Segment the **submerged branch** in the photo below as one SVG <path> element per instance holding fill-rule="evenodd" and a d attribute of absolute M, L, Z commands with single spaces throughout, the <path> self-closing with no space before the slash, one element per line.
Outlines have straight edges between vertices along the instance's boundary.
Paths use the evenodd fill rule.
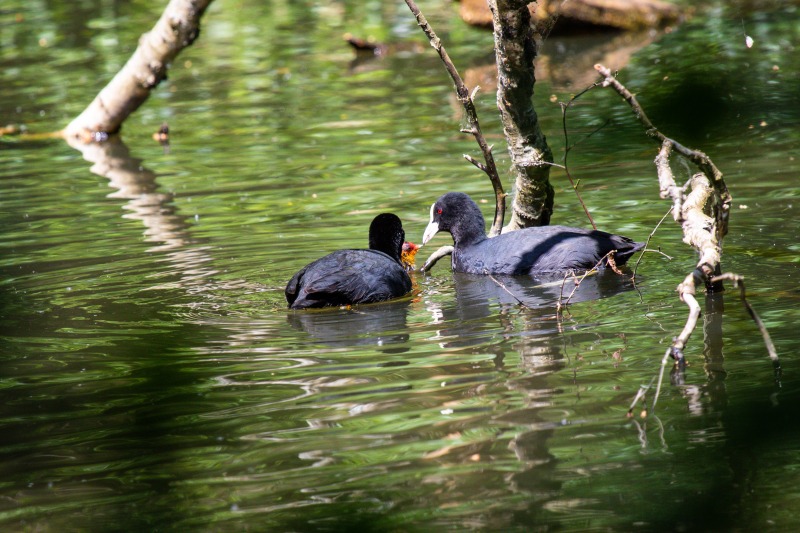
<path fill-rule="evenodd" d="M 715 277 L 710 281 L 715 282 L 723 280 L 727 280 L 733 283 L 734 288 L 739 287 L 740 297 L 746 309 L 761 333 L 769 356 L 773 363 L 776 373 L 776 378 L 780 380 L 780 364 L 777 352 L 766 327 L 754 309 L 747 300 L 745 292 L 744 277 L 742 276 L 730 273 L 725 273 Z"/>
<path fill-rule="evenodd" d="M 413 0 L 405 0 L 420 27 L 429 39 L 431 45 L 437 52 L 454 83 L 458 100 L 465 109 L 468 128 L 461 130 L 473 135 L 481 150 L 485 160 L 485 164 L 480 164 L 472 158 L 465 155 L 468 160 L 487 174 L 492 184 L 495 195 L 496 203 L 495 214 L 489 235 L 494 236 L 499 235 L 502 229 L 505 213 L 505 195 L 492 152 L 492 147 L 488 145 L 482 133 L 473 99 L 476 90 L 471 94 L 457 70 L 440 40 Z M 432 266 L 436 261 L 431 264 L 430 259 L 425 264 Z"/>
<path fill-rule="evenodd" d="M 455 248 L 451 245 L 445 245 L 436 250 L 435 252 L 430 255 L 424 264 L 419 270 L 421 272 L 428 272 L 438 261 L 447 256 L 451 256 Z"/>

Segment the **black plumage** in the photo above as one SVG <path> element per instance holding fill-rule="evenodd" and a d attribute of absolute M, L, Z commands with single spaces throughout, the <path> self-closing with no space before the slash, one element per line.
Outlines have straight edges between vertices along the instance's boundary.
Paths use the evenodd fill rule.
<path fill-rule="evenodd" d="M 454 271 L 476 274 L 503 274 L 516 275 L 573 270 L 588 270 L 598 264 L 611 250 L 616 250 L 614 257 L 616 265 L 622 265 L 638 250 L 645 245 L 625 237 L 600 231 L 562 226 L 533 227 L 505 233 L 493 238 L 486 237 L 484 218 L 477 204 L 466 194 L 453 192 L 442 195 L 431 207 L 431 219 L 423 237 L 423 246 L 439 231 L 446 231 L 452 234 L 454 242 L 452 265 Z"/>
<path fill-rule="evenodd" d="M 346 249 L 333 252 L 307 265 L 295 274 L 286 286 L 285 295 L 290 308 L 297 309 L 347 305 L 384 301 L 406 295 L 411 289 L 411 281 L 400 260 L 405 234 L 400 220 L 395 214 L 383 213 L 374 218 L 369 229 L 369 249 Z"/>

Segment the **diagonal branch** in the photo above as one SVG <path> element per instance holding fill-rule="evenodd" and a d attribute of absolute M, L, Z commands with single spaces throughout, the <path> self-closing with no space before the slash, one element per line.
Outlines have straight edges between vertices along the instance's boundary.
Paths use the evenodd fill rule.
<path fill-rule="evenodd" d="M 502 229 L 505 212 L 505 200 L 506 194 L 503 189 L 497 170 L 492 152 L 492 147 L 488 145 L 481 131 L 473 98 L 441 42 L 413 0 L 405 0 L 409 8 L 416 18 L 417 22 L 428 38 L 432 47 L 437 51 L 455 85 L 457 97 L 465 109 L 468 126 L 464 131 L 473 135 L 484 156 L 485 165 L 478 165 L 475 159 L 465 156 L 468 160 L 487 174 L 492 184 L 496 199 L 495 215 L 490 232 L 490 236 L 499 235 Z"/>
<path fill-rule="evenodd" d="M 671 148 L 694 163 L 709 178 L 720 197 L 722 204 L 719 214 L 719 225 L 718 229 L 720 238 L 727 234 L 728 216 L 732 202 L 732 198 L 722 177 L 722 173 L 705 153 L 688 148 L 676 141 L 662 134 L 651 122 L 633 94 L 618 81 L 607 67 L 598 64 L 594 67 L 604 78 L 601 85 L 614 89 L 631 107 L 635 115 L 645 128 L 647 135 L 653 137 L 663 144 L 669 144 Z"/>
<path fill-rule="evenodd" d="M 153 29 L 141 37 L 137 48 L 126 64 L 101 91 L 84 111 L 65 128 L 64 135 L 85 142 L 107 139 L 108 134 L 117 132 L 124 121 L 147 99 L 151 92 L 166 76 L 168 67 L 181 51 L 192 44 L 199 34 L 199 20 L 212 0 L 171 0 Z"/>

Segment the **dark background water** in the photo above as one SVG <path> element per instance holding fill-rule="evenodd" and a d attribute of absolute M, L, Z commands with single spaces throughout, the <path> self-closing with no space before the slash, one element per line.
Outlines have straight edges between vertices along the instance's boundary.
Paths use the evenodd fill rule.
<path fill-rule="evenodd" d="M 441 263 L 430 276 L 416 276 L 414 296 L 388 304 L 319 313 L 289 313 L 283 298 L 284 283 L 303 264 L 338 247 L 365 246 L 368 223 L 378 212 L 393 211 L 403 219 L 409 239 L 420 240 L 432 200 L 449 189 L 469 192 L 491 213 L 492 192 L 485 178 L 460 157 L 478 151 L 472 139 L 458 132 L 462 118 L 446 74 L 402 2 L 260 2 L 220 0 L 206 14 L 201 38 L 180 56 L 166 81 L 124 127 L 122 141 L 80 153 L 61 141 L 4 137 L 0 142 L 0 525 L 7 530 L 431 530 L 436 528 L 507 530 L 795 530 L 800 524 L 796 354 L 800 348 L 797 223 L 800 92 L 797 7 L 765 3 L 757 10 L 721 2 L 663 35 L 548 37 L 539 66 L 536 105 L 557 159 L 564 157 L 559 102 L 592 83 L 591 64 L 627 47 L 642 46 L 619 73 L 664 132 L 708 153 L 723 172 L 735 200 L 722 266 L 745 276 L 750 300 L 767 324 L 782 360 L 783 376 L 777 384 L 760 335 L 731 289 L 717 299 L 690 340 L 685 381 L 664 388 L 655 417 L 628 419 L 624 417 L 635 391 L 656 376 L 662 355 L 687 318 L 674 290 L 696 261 L 674 223 L 664 222 L 652 241 L 674 260 L 647 254 L 639 268 L 638 292 L 626 278 L 607 273 L 585 280 L 565 314 L 555 312 L 562 284 L 528 279 L 503 280 L 526 308 L 487 278 L 454 275 Z M 56 131 L 77 115 L 128 57 L 138 37 L 161 14 L 162 2 L 10 2 L 0 6 L 0 120 L 38 132 Z M 652 160 L 657 152 L 623 102 L 613 93 L 595 90 L 569 111 L 570 139 L 576 140 L 609 122 L 570 152 L 570 166 L 600 227 L 645 240 L 669 207 L 659 196 Z M 460 23 L 454 3 L 422 2 L 423 9 L 467 80 L 480 80 L 479 115 L 511 189 L 491 82 L 492 35 Z M 587 225 L 561 170 L 553 169 L 557 223 Z M 345 31 L 392 43 L 388 57 L 358 63 L 342 39 Z M 168 153 L 150 137 L 165 120 L 173 133 Z M 676 165 L 680 181 L 693 169 Z"/>

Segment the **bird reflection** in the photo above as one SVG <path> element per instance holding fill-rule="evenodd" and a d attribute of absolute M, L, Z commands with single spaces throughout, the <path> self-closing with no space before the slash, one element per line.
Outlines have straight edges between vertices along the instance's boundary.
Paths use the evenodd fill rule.
<path fill-rule="evenodd" d="M 409 339 L 407 319 L 411 299 L 394 301 L 360 306 L 345 309 L 298 312 L 289 312 L 287 320 L 294 328 L 304 331 L 313 338 L 331 347 L 364 346 L 372 345 L 381 347 L 384 353 L 402 353 L 408 351 L 407 343 Z"/>
<path fill-rule="evenodd" d="M 453 273 L 455 296 L 451 304 L 428 305 L 435 322 L 440 322 L 448 326 L 439 330 L 439 334 L 444 340 L 442 347 L 453 347 L 475 345 L 487 342 L 496 331 L 486 327 L 484 318 L 496 315 L 500 318 L 521 308 L 526 318 L 526 335 L 532 331 L 543 335 L 558 332 L 558 324 L 555 319 L 558 303 L 568 300 L 572 303 L 595 300 L 614 295 L 633 286 L 628 278 L 609 271 L 602 271 L 597 274 L 585 277 L 577 286 L 574 278 L 557 275 L 532 277 L 526 276 L 487 276 Z M 504 331 L 514 326 L 506 325 Z"/>

